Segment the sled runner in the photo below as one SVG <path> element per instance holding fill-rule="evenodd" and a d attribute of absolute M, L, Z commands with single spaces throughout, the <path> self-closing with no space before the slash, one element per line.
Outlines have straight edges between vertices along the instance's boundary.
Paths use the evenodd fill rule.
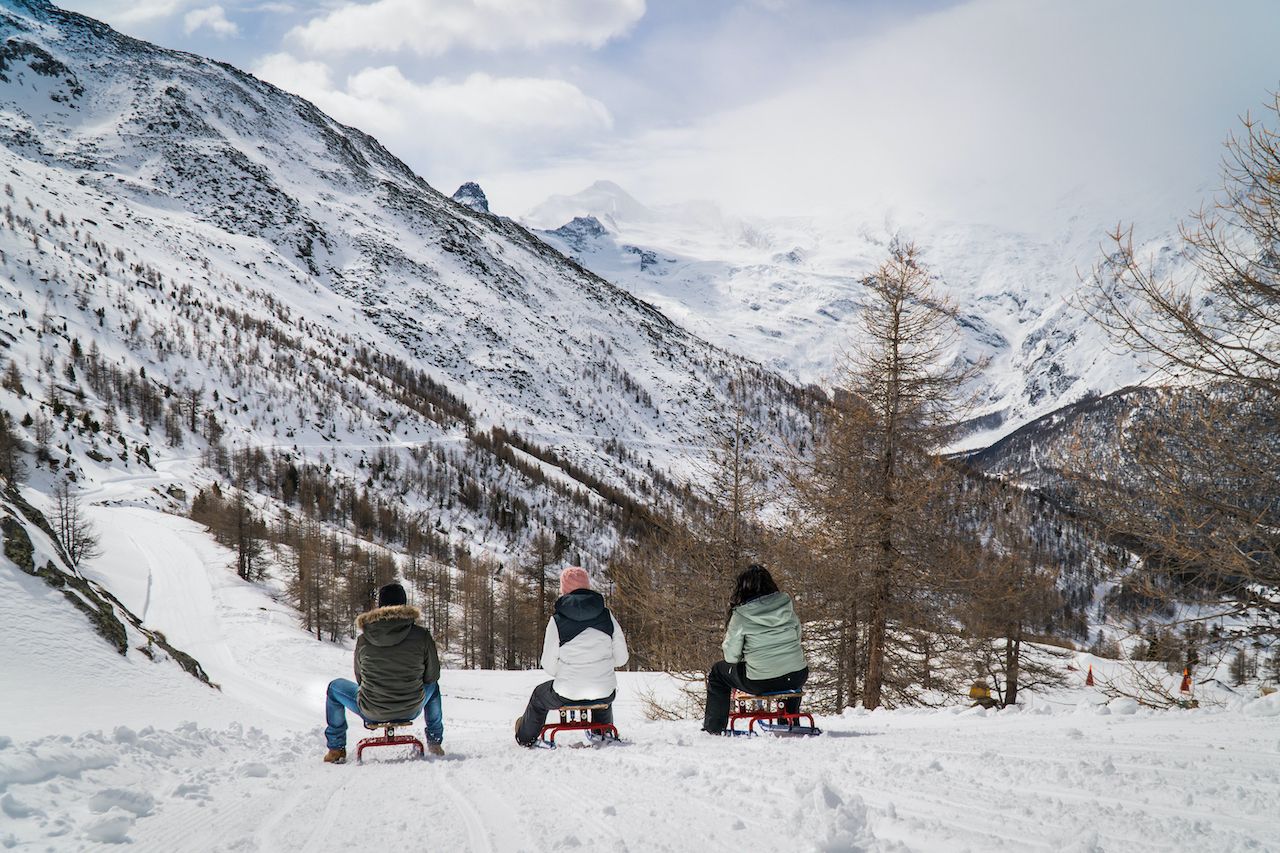
<path fill-rule="evenodd" d="M 362 763 L 363 752 L 366 748 L 409 745 L 413 747 L 417 757 L 425 757 L 425 748 L 422 742 L 418 737 L 411 735 L 396 735 L 396 729 L 408 727 L 414 724 L 414 720 L 398 720 L 386 722 L 365 722 L 365 728 L 371 731 L 383 731 L 383 735 L 363 738 L 357 743 L 356 757 L 357 763 Z"/>
<path fill-rule="evenodd" d="M 594 740 L 598 738 L 603 742 L 620 740 L 617 728 L 611 723 L 598 723 L 591 720 L 591 711 L 608 709 L 610 705 L 606 703 L 584 705 L 568 705 L 559 709 L 559 722 L 546 724 L 541 728 L 540 739 L 543 745 L 554 748 L 556 734 L 563 731 L 583 731 Z"/>
<path fill-rule="evenodd" d="M 821 734 L 821 730 L 817 728 L 812 715 L 806 712 L 788 712 L 787 701 L 794 700 L 797 708 L 804 694 L 800 691 L 783 691 L 756 695 L 736 690 L 732 694 L 728 733 L 736 734 L 754 734 L 758 730 L 781 736 L 811 736 Z M 738 720 L 748 720 L 746 732 L 735 729 Z M 807 726 L 801 723 L 807 719 Z"/>

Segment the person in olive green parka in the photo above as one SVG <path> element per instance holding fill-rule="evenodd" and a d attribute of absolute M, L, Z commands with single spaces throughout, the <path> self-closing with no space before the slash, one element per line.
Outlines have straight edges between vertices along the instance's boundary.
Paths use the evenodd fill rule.
<path fill-rule="evenodd" d="M 738 576 L 729 608 L 730 613 L 722 648 L 725 659 L 713 665 L 707 676 L 707 695 L 703 731 L 713 734 L 723 734 L 728 721 L 732 689 L 736 688 L 752 694 L 799 690 L 807 680 L 808 670 L 801 644 L 801 627 L 790 597 L 779 590 L 771 575 L 762 565 L 752 565 Z"/>
<path fill-rule="evenodd" d="M 428 751 L 442 756 L 443 722 L 439 687 L 440 666 L 437 649 L 429 631 L 417 623 L 421 612 L 408 604 L 404 587 L 394 582 L 379 589 L 378 607 L 357 616 L 356 627 L 360 631 L 354 654 L 354 671 L 356 680 L 336 679 L 329 683 L 326 695 L 326 740 L 328 748 L 324 760 L 329 763 L 342 763 L 346 756 L 346 711 L 350 710 L 367 722 L 384 722 L 413 719 L 424 711 Z"/>

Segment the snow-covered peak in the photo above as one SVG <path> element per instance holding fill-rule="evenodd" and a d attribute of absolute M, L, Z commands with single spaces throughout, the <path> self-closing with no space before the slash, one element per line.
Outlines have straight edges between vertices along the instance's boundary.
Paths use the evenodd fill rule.
<path fill-rule="evenodd" d="M 565 245 L 571 248 L 574 254 L 579 254 L 587 249 L 589 245 L 608 235 L 608 229 L 594 216 L 588 215 L 574 218 L 569 222 L 550 232 L 563 240 Z"/>
<path fill-rule="evenodd" d="M 601 180 L 573 195 L 554 195 L 533 209 L 524 217 L 524 221 L 538 228 L 554 228 L 577 217 L 593 217 L 614 228 L 629 224 L 634 225 L 658 220 L 662 218 L 655 210 L 643 204 L 615 182 Z"/>
<path fill-rule="evenodd" d="M 466 182 L 459 187 L 451 197 L 453 201 L 480 212 L 490 213 L 487 197 L 481 187 L 476 182 Z"/>

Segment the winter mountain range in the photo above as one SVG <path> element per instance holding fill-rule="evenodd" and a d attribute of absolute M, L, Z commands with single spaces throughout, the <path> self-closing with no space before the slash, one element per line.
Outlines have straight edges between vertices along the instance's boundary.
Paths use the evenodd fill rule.
<path fill-rule="evenodd" d="M 54 481 L 70 476 L 93 503 L 138 504 L 183 514 L 199 491 L 231 478 L 248 454 L 259 454 L 251 483 L 255 515 L 276 521 L 297 510 L 292 491 L 299 474 L 342 487 L 338 501 L 315 504 L 329 529 L 346 532 L 367 511 L 413 517 L 431 560 L 452 563 L 459 549 L 514 567 L 536 535 L 555 538 L 570 558 L 597 569 L 638 517 L 679 500 L 729 408 L 728 384 L 741 375 L 747 415 L 771 435 L 787 434 L 804 419 L 805 395 L 785 380 L 690 333 L 650 305 L 578 265 L 514 222 L 443 197 L 369 136 L 339 124 L 304 101 L 224 64 L 147 44 L 39 0 L 0 4 L 0 345 L 10 378 L 0 390 L 0 408 L 34 460 L 27 485 L 3 499 L 17 553 L 35 551 L 41 569 L 87 584 L 92 582 L 47 545 L 46 513 Z M 130 614 L 86 596 L 67 598 L 124 624 L 145 616 L 145 595 Z"/>
<path fill-rule="evenodd" d="M 918 214 L 888 214 L 880 218 L 752 218 L 730 215 L 711 202 L 649 207 L 614 183 L 602 180 L 576 194 L 553 196 L 520 218 L 551 245 L 719 346 L 754 358 L 796 382 L 827 384 L 838 370 L 841 354 L 857 344 L 863 333 L 859 318 L 867 295 L 862 282 L 884 258 L 893 238 L 915 241 L 936 280 L 936 292 L 955 306 L 962 330 L 953 343 L 954 357 L 970 364 L 984 360 L 988 366 L 976 383 L 972 430 L 957 446 L 979 448 L 1060 407 L 1136 383 L 1152 372 L 1134 353 L 1119 355 L 1080 304 L 1094 265 L 1101 259 L 1108 227 L 1074 216 L 1060 234 L 1050 237 L 989 226 L 938 221 Z M 1175 234 L 1166 231 L 1139 249 L 1153 256 L 1161 273 L 1180 272 L 1184 260 L 1172 249 Z"/>
<path fill-rule="evenodd" d="M 6 0 L 0 7 L 0 346 L 13 379 L 0 386 L 0 410 L 39 459 L 28 485 L 3 503 L 46 562 L 71 579 L 80 574 L 50 549 L 39 515 L 57 478 L 69 476 L 96 501 L 187 512 L 195 493 L 233 477 L 249 451 L 271 455 L 244 483 L 261 517 L 278 520 L 295 510 L 292 493 L 270 471 L 310 471 L 345 488 L 342 506 L 325 508 L 327 525 L 348 530 L 364 504 L 413 515 L 432 540 L 428 555 L 443 564 L 468 551 L 516 567 L 539 533 L 563 542 L 573 560 L 597 570 L 646 513 L 687 503 L 736 405 L 761 432 L 780 441 L 803 433 L 818 396 L 803 387 L 829 377 L 840 349 L 857 339 L 865 278 L 897 236 L 915 239 L 963 320 L 954 358 L 989 361 L 968 445 L 975 448 L 1086 394 L 1111 391 L 1144 376 L 1145 366 L 1107 351 L 1105 337 L 1069 298 L 1096 254 L 1097 234 L 1084 227 L 1054 242 L 990 228 L 887 219 L 872 225 L 802 219 L 744 220 L 706 203 L 652 208 L 603 181 L 574 196 L 552 198 L 518 221 L 491 213 L 482 188 L 470 183 L 446 198 L 368 135 L 338 123 L 307 102 L 225 64 L 144 43 L 40 0 Z"/>
<path fill-rule="evenodd" d="M 4 264 L 8 353 L 35 394 L 3 401 L 16 422 L 38 413 L 50 388 L 81 398 L 61 363 L 73 341 L 134 373 L 141 371 L 169 398 L 194 393 L 202 410 L 216 418 L 224 445 L 270 445 L 354 476 L 368 454 L 426 444 L 439 448 L 443 470 L 483 468 L 493 503 L 517 497 L 529 507 L 533 526 L 573 526 L 570 492 L 589 492 L 584 505 L 603 500 L 581 476 L 662 501 L 660 478 L 689 476 L 689 448 L 704 448 L 724 407 L 724 388 L 740 362 L 753 377 L 754 417 L 774 423 L 794 418 L 796 391 L 784 381 L 694 336 L 649 305 L 567 259 L 522 227 L 440 195 L 371 138 L 320 113 L 310 104 L 225 65 L 132 40 L 90 19 L 32 0 L 0 9 L 5 42 L 1 56 L 0 161 L 9 182 Z M 559 489 L 534 485 L 517 469 L 474 445 L 467 436 L 498 425 L 535 444 L 553 446 L 564 464 L 525 459 Z M 492 545 L 481 520 L 453 517 L 437 523 L 473 542 Z M 589 553 L 607 551 L 613 535 L 584 522 L 572 538 Z M 107 404 L 90 393 L 82 404 L 97 416 Z"/>

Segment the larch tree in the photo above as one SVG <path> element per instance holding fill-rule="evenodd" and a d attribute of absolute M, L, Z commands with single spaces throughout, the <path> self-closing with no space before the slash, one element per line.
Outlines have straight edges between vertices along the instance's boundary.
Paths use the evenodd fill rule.
<path fill-rule="evenodd" d="M 551 607 L 558 594 L 558 588 L 554 581 L 548 584 L 548 571 L 562 560 L 569 544 L 568 539 L 561 534 L 547 531 L 539 531 L 532 538 L 528 544 L 522 570 L 531 583 L 537 604 L 536 611 L 536 619 L 539 630 L 547 624 Z"/>
<path fill-rule="evenodd" d="M 234 467 L 235 489 L 228 508 L 230 515 L 228 526 L 232 545 L 235 551 L 235 565 L 238 576 L 246 580 L 259 580 L 264 572 L 264 524 L 253 512 L 253 505 L 249 499 L 250 480 L 249 465 L 242 454 L 237 454 Z"/>
<path fill-rule="evenodd" d="M 26 466 L 24 458 L 26 450 L 25 445 L 14 428 L 10 415 L 6 412 L 0 412 L 0 481 L 6 488 L 18 485 L 26 475 Z"/>
<path fill-rule="evenodd" d="M 973 668 L 974 674 L 992 688 L 995 700 L 1002 706 L 1016 705 L 1021 689 L 1059 686 L 1062 682 L 1060 663 L 1047 652 L 1028 653 L 1028 642 L 1052 622 L 1064 603 L 1057 584 L 1059 570 L 1041 555 L 1028 532 L 1028 520 L 1018 510 L 1022 503 L 1014 496 L 1001 497 L 998 491 L 1011 487 L 978 481 L 980 494 L 966 509 L 972 510 L 970 529 L 982 530 L 985 544 L 980 548 L 970 546 L 961 538 L 956 545 L 964 551 L 952 564 L 957 620 L 966 641 L 961 647 L 965 663 Z"/>
<path fill-rule="evenodd" d="M 834 405 L 819 428 L 812 453 L 803 458 L 793 474 L 796 518 L 801 519 L 824 563 L 823 578 L 829 614 L 838 623 L 857 626 L 837 646 L 841 654 L 856 655 L 858 688 L 864 708 L 908 700 L 911 685 L 920 683 L 918 668 L 931 649 L 910 649 L 910 637 L 938 636 L 942 572 L 956 531 L 947 488 L 953 473 L 935 454 L 958 416 L 957 394 L 976 368 L 958 365 L 950 350 L 957 330 L 952 309 L 933 292 L 931 275 L 913 244 L 894 241 L 888 258 L 865 282 L 868 300 L 864 313 L 862 340 L 845 354 L 834 386 Z"/>
<path fill-rule="evenodd" d="M 708 503 L 706 517 L 699 532 L 709 547 L 710 574 L 720 582 L 712 585 L 722 588 L 759 555 L 761 538 L 759 514 L 765 503 L 765 476 L 758 458 L 761 437 L 753 426 L 748 408 L 751 404 L 743 372 L 740 366 L 728 387 L 728 404 L 720 422 L 713 424 L 711 432 L 715 439 L 703 465 L 702 478 L 708 485 Z"/>

